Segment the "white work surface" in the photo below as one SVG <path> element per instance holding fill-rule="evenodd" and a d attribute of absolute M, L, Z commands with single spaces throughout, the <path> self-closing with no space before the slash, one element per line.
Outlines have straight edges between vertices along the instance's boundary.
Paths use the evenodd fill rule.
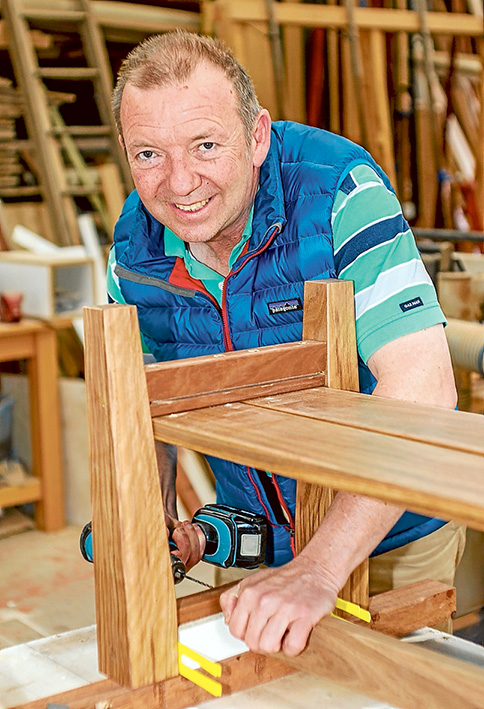
<path fill-rule="evenodd" d="M 97 671 L 96 627 L 85 628 L 7 648 L 0 651 L 0 709 L 4 709 L 82 686 L 106 678 Z M 376 701 L 312 674 L 297 672 L 286 677 L 228 696 L 204 702 L 190 709 L 246 709 L 248 705 L 253 709 L 291 709 L 313 707 L 320 709 L 394 709 L 389 705 Z M 467 661 L 484 666 L 484 648 L 464 640 L 427 628 L 411 635 L 408 639 Z M 182 638 L 188 644 L 188 636 Z"/>

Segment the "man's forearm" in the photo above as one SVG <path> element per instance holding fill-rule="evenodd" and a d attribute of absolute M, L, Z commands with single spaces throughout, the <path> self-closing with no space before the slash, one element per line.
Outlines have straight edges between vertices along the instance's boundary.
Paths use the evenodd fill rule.
<path fill-rule="evenodd" d="M 455 390 L 451 366 L 442 326 L 435 326 L 427 330 L 403 337 L 384 346 L 371 357 L 368 363 L 372 372 L 378 380 L 373 395 L 388 398 L 451 408 L 455 407 Z M 370 498 L 342 492 L 338 492 L 320 527 L 300 555 L 313 557 L 324 573 L 341 589 L 350 573 L 371 553 L 400 517 L 405 509 Z"/>
<path fill-rule="evenodd" d="M 402 508 L 363 496 L 339 491 L 316 533 L 301 552 L 300 556 L 312 559 L 321 572 L 330 578 L 335 585 L 341 589 L 351 573 L 363 560 L 367 558 L 396 522 L 404 511 Z"/>

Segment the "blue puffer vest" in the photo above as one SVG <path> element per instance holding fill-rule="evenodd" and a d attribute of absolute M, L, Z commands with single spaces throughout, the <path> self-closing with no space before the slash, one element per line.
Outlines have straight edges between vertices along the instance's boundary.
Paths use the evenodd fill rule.
<path fill-rule="evenodd" d="M 137 305 L 140 327 L 145 343 L 158 361 L 162 361 L 300 340 L 302 336 L 303 294 L 304 281 L 336 277 L 332 248 L 331 211 L 336 192 L 345 172 L 354 163 L 366 163 L 372 166 L 390 188 L 387 178 L 366 151 L 342 137 L 290 122 L 273 123 L 271 147 L 260 173 L 260 187 L 254 205 L 253 228 L 248 247 L 235 263 L 225 280 L 221 309 L 199 281 L 191 280 L 181 259 L 164 256 L 163 226 L 146 211 L 134 191 L 127 200 L 114 234 L 116 270 L 121 291 L 126 302 Z M 293 555 L 293 525 L 295 502 L 295 481 L 281 476 L 267 476 L 264 472 L 211 457 L 209 461 L 217 481 L 217 501 L 266 515 L 271 523 L 270 545 L 266 562 L 271 565 L 285 564 Z M 375 382 L 366 366 L 360 361 L 360 390 L 369 393 Z"/>

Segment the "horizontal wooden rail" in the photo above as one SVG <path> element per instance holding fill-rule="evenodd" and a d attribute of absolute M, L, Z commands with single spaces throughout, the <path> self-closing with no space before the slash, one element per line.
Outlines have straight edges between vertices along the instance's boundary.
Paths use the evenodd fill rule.
<path fill-rule="evenodd" d="M 346 8 L 342 6 L 333 6 L 285 2 L 276 4 L 273 9 L 276 22 L 282 26 L 314 27 L 342 29 L 348 27 L 348 16 Z M 354 11 L 355 23 L 359 29 L 377 30 L 389 32 L 407 31 L 411 33 L 420 31 L 420 23 L 417 11 L 382 8 L 366 8 L 356 7 Z M 427 12 L 428 24 L 430 33 L 482 37 L 482 18 L 470 14 L 450 12 Z M 257 22 L 268 23 L 267 5 L 261 0 L 246 0 L 239 2 L 232 0 L 222 2 L 224 14 L 228 20 L 239 22 Z"/>
<path fill-rule="evenodd" d="M 319 623 L 312 632 L 307 648 L 296 658 L 287 658 L 281 653 L 275 656 L 297 669 L 319 675 L 337 683 L 403 709 L 442 709 L 446 708 L 475 709 L 483 706 L 484 688 L 484 673 L 482 668 L 409 643 L 403 642 L 329 616 Z"/>
<path fill-rule="evenodd" d="M 165 31 L 179 27 L 194 32 L 199 31 L 200 25 L 200 17 L 199 13 L 176 9 L 108 0 L 91 0 L 90 9 L 95 20 L 103 27 L 109 29 L 124 29 L 134 31 L 153 33 Z M 56 0 L 54 13 L 51 0 L 20 0 L 24 15 L 34 17 L 46 10 L 52 19 L 56 19 L 56 13 L 74 12 L 78 6 L 74 0 Z"/>
<path fill-rule="evenodd" d="M 71 709 L 85 709 L 94 707 L 107 706 L 113 709 L 186 709 L 214 698 L 208 692 L 178 674 L 167 680 L 134 690 L 126 688 L 110 680 L 103 680 L 57 694 L 50 697 L 25 703 L 14 709 L 45 709 L 50 706 L 65 706 Z M 270 656 L 263 656 L 247 652 L 221 661 L 223 694 L 229 694 L 268 682 L 295 672 L 288 664 Z"/>
<path fill-rule="evenodd" d="M 326 357 L 326 344 L 307 340 L 293 343 L 277 345 L 147 365 L 145 369 L 151 414 L 153 416 L 184 411 L 266 395 L 304 389 L 325 384 L 324 364 Z"/>

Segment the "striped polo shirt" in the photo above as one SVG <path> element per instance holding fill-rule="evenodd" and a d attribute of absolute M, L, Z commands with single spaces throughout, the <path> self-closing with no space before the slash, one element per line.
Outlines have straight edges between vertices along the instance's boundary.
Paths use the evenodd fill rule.
<path fill-rule="evenodd" d="M 443 314 L 438 303 L 434 286 L 422 262 L 412 233 L 403 217 L 400 205 L 394 193 L 390 191 L 372 168 L 366 165 L 359 165 L 352 168 L 344 178 L 334 200 L 332 215 L 333 241 L 336 271 L 339 278 L 353 281 L 355 293 L 355 313 L 358 350 L 365 363 L 375 351 L 392 340 L 445 321 Z"/>

